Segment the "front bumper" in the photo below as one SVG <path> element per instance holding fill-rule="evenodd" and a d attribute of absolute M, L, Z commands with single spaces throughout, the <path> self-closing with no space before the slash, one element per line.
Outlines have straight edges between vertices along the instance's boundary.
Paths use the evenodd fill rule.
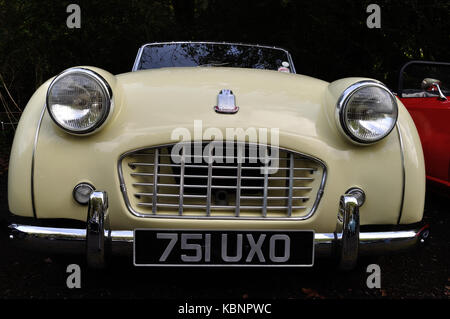
<path fill-rule="evenodd" d="M 109 230 L 108 206 L 107 193 L 96 191 L 91 194 L 88 212 L 87 225 L 86 229 L 76 228 L 63 228 L 13 224 L 9 225 L 9 236 L 16 246 L 23 248 L 54 253 L 75 254 L 86 254 L 89 267 L 100 268 L 104 266 L 109 255 L 131 256 L 133 252 L 133 246 L 134 234 L 133 230 Z M 332 233 L 315 233 L 314 241 L 315 247 L 315 257 L 338 257 L 341 269 L 350 269 L 354 267 L 359 255 L 376 255 L 408 250 L 425 241 L 429 234 L 428 225 L 421 227 L 417 226 L 407 230 L 385 231 L 360 231 L 359 218 L 359 207 L 363 202 L 359 193 L 350 192 L 341 197 L 336 231 Z"/>
<path fill-rule="evenodd" d="M 57 228 L 14 224 L 9 225 L 10 237 L 17 245 L 37 251 L 41 251 L 70 254 L 81 254 L 85 253 L 86 247 L 86 229 L 64 228 Z M 427 226 L 415 229 L 398 231 L 374 232 L 360 232 L 359 237 L 359 254 L 364 255 L 381 254 L 406 250 L 414 247 L 421 241 L 425 240 L 427 235 Z M 133 230 L 110 231 L 111 251 L 113 255 L 131 256 L 133 252 Z M 315 233 L 315 253 L 316 257 L 329 257 L 335 255 L 342 238 L 334 233 Z"/>

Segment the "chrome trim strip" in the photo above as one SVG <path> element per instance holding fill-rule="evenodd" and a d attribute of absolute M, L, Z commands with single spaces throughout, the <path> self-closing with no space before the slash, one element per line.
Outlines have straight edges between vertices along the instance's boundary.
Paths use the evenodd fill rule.
<path fill-rule="evenodd" d="M 50 240 L 86 240 L 86 229 L 62 228 L 36 226 L 16 224 L 11 224 L 8 229 L 12 230 L 17 231 L 18 234 L 25 234 L 28 236 L 35 238 L 44 238 Z"/>
<path fill-rule="evenodd" d="M 142 151 L 173 146 L 176 143 L 172 143 L 140 148 L 123 153 L 119 158 L 117 164 L 118 172 L 122 195 L 125 203 L 130 213 L 137 217 L 146 218 L 160 218 L 165 219 L 180 218 L 202 220 L 228 220 L 232 219 L 243 220 L 262 220 L 262 217 L 253 217 L 239 216 L 237 219 L 236 216 L 194 216 L 184 215 L 181 217 L 177 215 L 167 215 L 145 214 L 141 214 L 133 209 L 128 198 L 126 186 L 124 182 L 122 167 L 122 162 L 124 158 L 134 153 Z M 281 147 L 278 147 L 278 150 L 294 153 L 298 155 L 309 159 L 316 162 L 322 166 L 323 172 L 321 182 L 316 197 L 316 199 L 309 213 L 304 216 L 298 217 L 267 217 L 263 219 L 275 221 L 288 220 L 297 221 L 306 220 L 312 217 L 316 211 L 324 192 L 327 175 L 327 166 L 323 161 L 313 156 L 307 154 Z M 268 145 L 258 144 L 260 146 L 264 146 L 268 147 Z M 246 143 L 246 145 L 252 145 L 252 143 Z M 308 169 L 312 171 L 317 171 L 314 169 Z M 220 166 L 215 166 L 216 168 L 220 168 Z M 189 165 L 185 165 L 187 168 Z M 226 168 L 230 167 L 224 166 Z"/>
<path fill-rule="evenodd" d="M 190 43 L 201 44 L 218 44 L 235 45 L 248 46 L 264 48 L 280 50 L 284 52 L 287 56 L 290 67 L 291 73 L 296 74 L 296 71 L 291 54 L 285 49 L 279 47 L 273 46 L 258 45 L 241 43 L 225 42 L 203 41 L 170 41 L 168 42 L 158 42 L 148 43 L 141 46 L 138 51 L 135 61 L 133 65 L 132 72 L 138 71 L 138 67 L 143 53 L 144 48 L 147 46 L 157 45 L 176 44 L 186 44 Z"/>
<path fill-rule="evenodd" d="M 402 165 L 402 193 L 400 205 L 399 215 L 398 219 L 397 224 L 400 224 L 400 222 L 402 215 L 404 202 L 406 187 L 406 174 L 405 167 L 404 146 L 403 141 L 401 135 L 401 134 L 398 123 L 396 123 L 396 128 L 399 139 Z"/>
<path fill-rule="evenodd" d="M 37 218 L 36 210 L 34 184 L 35 161 L 35 157 L 36 153 L 38 139 L 41 125 L 45 111 L 47 108 L 45 103 L 38 122 L 38 123 L 35 134 L 34 143 L 32 153 L 31 174 L 31 193 L 32 209 L 34 218 Z"/>
<path fill-rule="evenodd" d="M 138 50 L 138 52 L 134 62 L 133 66 L 131 70 L 133 72 L 138 70 L 139 63 L 142 55 L 143 50 L 146 45 L 142 45 Z"/>

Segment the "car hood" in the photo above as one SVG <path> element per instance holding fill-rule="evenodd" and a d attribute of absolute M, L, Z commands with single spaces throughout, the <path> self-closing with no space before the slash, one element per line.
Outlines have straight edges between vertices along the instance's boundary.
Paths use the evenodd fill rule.
<path fill-rule="evenodd" d="M 116 90 L 120 99 L 116 102 L 119 115 L 119 121 L 129 129 L 133 126 L 136 129 L 152 127 L 156 131 L 170 129 L 176 127 L 192 127 L 195 121 L 202 121 L 203 127 L 230 128 L 277 128 L 285 132 L 317 135 L 316 126 L 318 119 L 324 116 L 322 108 L 327 82 L 305 76 L 265 70 L 225 68 L 194 67 L 196 68 L 168 68 L 153 70 L 146 70 L 117 75 Z M 214 112 L 219 92 L 223 89 L 229 89 L 233 91 L 239 111 L 235 114 L 222 114 Z"/>

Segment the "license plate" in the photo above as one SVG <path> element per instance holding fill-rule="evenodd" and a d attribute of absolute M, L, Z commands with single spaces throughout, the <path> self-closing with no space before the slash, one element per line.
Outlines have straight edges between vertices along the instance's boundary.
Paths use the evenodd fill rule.
<path fill-rule="evenodd" d="M 224 267 L 228 266 L 241 267 L 304 267 L 313 266 L 314 260 L 314 231 L 266 230 L 257 231 L 253 230 L 243 231 L 215 230 L 173 230 L 151 229 L 135 229 L 134 234 L 134 266 L 197 266 Z"/>

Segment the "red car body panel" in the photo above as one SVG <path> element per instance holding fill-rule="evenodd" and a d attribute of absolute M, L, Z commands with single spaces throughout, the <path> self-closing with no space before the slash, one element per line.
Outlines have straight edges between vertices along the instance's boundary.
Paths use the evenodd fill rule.
<path fill-rule="evenodd" d="M 425 160 L 426 171 L 427 179 L 444 185 L 450 188 L 450 97 L 446 100 L 442 101 L 435 97 L 412 97 L 408 98 L 399 98 L 410 113 L 416 125 L 422 144 Z"/>
<path fill-rule="evenodd" d="M 412 117 L 418 131 L 421 140 L 425 161 L 427 184 L 437 191 L 450 196 L 450 91 L 449 87 L 450 83 L 450 63 L 446 62 L 425 61 L 413 60 L 403 65 L 399 73 L 398 90 L 398 97 L 406 107 Z M 434 81 L 438 84 L 430 86 Z"/>

